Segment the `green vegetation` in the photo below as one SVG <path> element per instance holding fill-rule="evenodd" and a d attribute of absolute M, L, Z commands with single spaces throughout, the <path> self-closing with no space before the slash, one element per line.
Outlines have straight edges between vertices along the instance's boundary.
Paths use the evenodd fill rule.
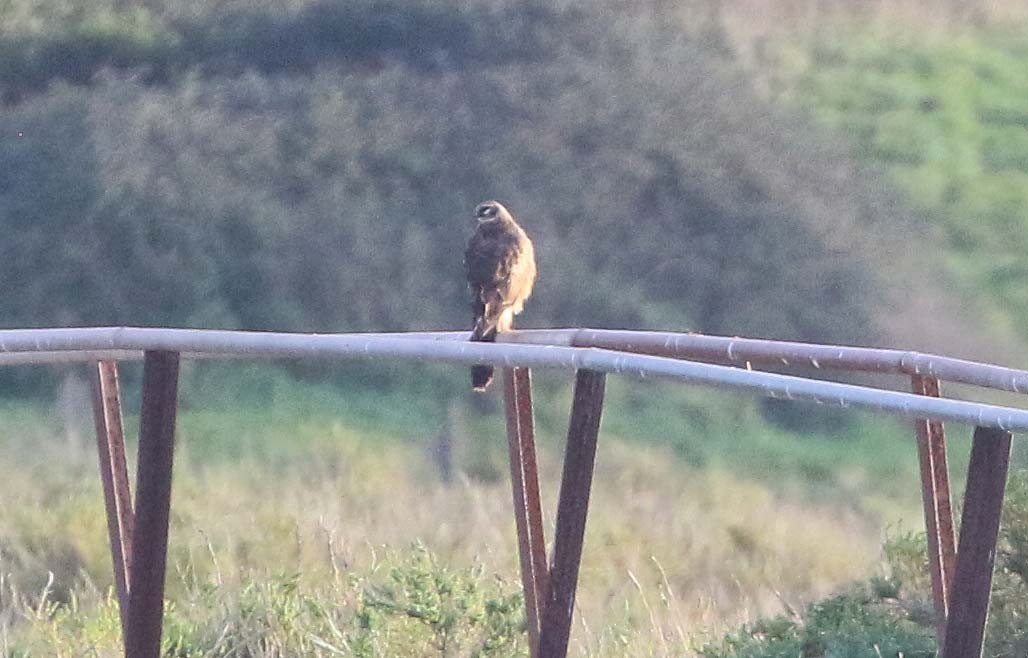
<path fill-rule="evenodd" d="M 700 651 L 704 658 L 792 658 L 799 655 L 829 658 L 877 658 L 881 656 L 934 657 L 936 649 L 933 633 L 933 612 L 926 572 L 927 557 L 923 535 L 904 535 L 886 542 L 884 574 L 836 596 L 811 604 L 800 614 L 761 621 L 729 636 L 721 643 Z M 1011 478 L 1002 523 L 985 653 L 988 658 L 1007 658 L 1024 655 L 1028 648 L 1028 559 L 1028 471 Z"/>
<path fill-rule="evenodd" d="M 885 171 L 936 226 L 947 246 L 937 252 L 962 291 L 983 296 L 990 306 L 989 322 L 1004 324 L 1024 338 L 1028 320 L 1028 298 L 1022 285 L 1028 272 L 1025 256 L 1028 248 L 1028 69 L 1024 64 L 1028 43 L 1022 31 L 1011 27 L 924 34 L 849 21 L 826 30 L 809 41 L 783 45 L 783 67 L 775 84 L 781 100 L 805 111 L 852 144 L 854 156 Z"/>
<path fill-rule="evenodd" d="M 330 387 L 286 387 L 288 380 L 250 368 L 236 382 L 220 373 L 187 372 L 177 454 L 168 583 L 167 652 L 179 656 L 333 655 L 335 649 L 361 656 L 525 656 L 513 526 L 500 417 L 494 413 L 454 427 L 451 480 L 434 452 L 435 428 L 422 424 L 419 434 L 369 432 L 362 407 Z M 884 427 L 843 461 L 836 452 L 805 449 L 827 440 L 781 434 L 767 441 L 754 404 L 728 428 L 697 415 L 699 398 L 675 400 L 677 418 L 692 418 L 679 434 L 667 434 L 671 419 L 659 420 L 660 405 L 644 412 L 620 399 L 629 392 L 615 385 L 603 430 L 585 552 L 573 656 L 670 656 L 693 650 L 710 657 L 794 656 L 796 646 L 823 646 L 828 657 L 892 646 L 910 656 L 931 649 L 923 538 L 903 534 L 887 544 L 883 564 L 875 569 L 882 516 L 916 529 L 920 511 L 914 480 L 913 444 L 899 437 L 903 427 Z M 117 655 L 119 637 L 99 485 L 90 444 L 60 443 L 54 419 L 23 404 L 0 409 L 5 433 L 0 441 L 0 503 L 6 511 L 0 518 L 0 650 L 11 657 Z M 997 656 L 1024 643 L 1025 565 L 1028 561 L 1028 481 L 1023 476 L 1010 487 L 990 635 Z M 543 403 L 540 410 L 541 471 L 545 511 L 553 513 L 560 469 L 558 411 Z M 707 462 L 695 466 L 690 450 L 663 448 L 646 434 L 645 428 L 662 429 L 667 444 L 706 443 Z M 541 380 L 540 386 L 566 415 L 566 385 Z M 214 382 L 221 382 L 222 400 L 203 407 L 195 398 Z M 270 405 L 243 389 L 239 382 L 254 382 L 274 396 Z M 881 574 L 866 585 L 847 585 L 876 571 Z M 760 465 L 769 453 L 781 457 L 771 468 Z"/>
<path fill-rule="evenodd" d="M 0 3 L 0 274 L 8 288 L 0 303 L 2 326 L 128 324 L 327 331 L 466 327 L 460 259 L 473 205 L 487 196 L 508 201 L 536 239 L 542 275 L 524 324 L 686 329 L 822 341 L 882 343 L 1005 360 L 1028 342 L 1024 260 L 1028 178 L 1028 40 L 1002 21 L 1021 10 L 1006 3 L 964 3 L 956 9 L 908 1 L 903 11 L 810 0 L 755 12 L 749 2 L 615 3 L 510 3 L 499 0 L 263 0 L 259 2 L 14 0 Z M 462 370 L 387 365 L 297 363 L 285 368 L 196 365 L 184 371 L 168 597 L 167 652 L 176 656 L 524 656 L 500 409 L 496 397 L 468 399 Z M 887 543 L 881 573 L 870 580 L 882 525 L 917 526 L 916 457 L 907 427 L 879 419 L 760 404 L 705 391 L 611 379 L 573 651 L 586 656 L 675 656 L 692 651 L 711 658 L 932 655 L 920 539 L 903 536 Z M 43 403 L 50 372 L 3 373 L 3 393 L 35 399 L 0 404 L 0 652 L 11 657 L 117 655 L 118 636 L 93 457 L 60 434 Z M 1025 654 L 1028 484 L 1011 485 L 989 641 L 992 657 Z M 564 375 L 539 374 L 537 400 L 545 495 L 551 510 L 570 392 Z M 953 474 L 963 472 L 969 428 L 950 428 Z M 137 372 L 127 369 L 129 408 Z"/>
<path fill-rule="evenodd" d="M 174 78 L 195 69 L 207 76 L 237 76 L 251 69 L 266 75 L 307 72 L 327 63 L 352 67 L 373 66 L 379 59 L 395 57 L 423 72 L 454 65 L 463 68 L 539 58 L 553 52 L 553 44 L 540 42 L 534 23 L 559 18 L 551 11 L 538 8 L 538 15 L 484 3 L 460 8 L 455 3 L 442 1 L 413 4 L 389 0 L 355 0 L 350 2 L 246 3 L 195 4 L 184 0 L 126 8 L 115 0 L 90 3 L 21 1 L 4 6 L 5 37 L 0 43 L 0 78 L 5 82 L 3 94 L 9 104 L 42 91 L 56 81 L 87 85 L 105 69 L 137 73 L 147 84 L 174 84 Z M 474 27 L 492 23 L 511 27 L 497 34 Z"/>
<path fill-rule="evenodd" d="M 319 641 L 371 655 L 515 655 L 524 650 L 523 637 L 510 635 L 523 614 L 516 602 L 518 577 L 509 487 L 500 437 L 503 419 L 494 416 L 482 432 L 471 426 L 453 441 L 454 477 L 448 484 L 427 451 L 431 441 L 352 431 L 343 395 L 334 418 L 320 402 L 305 407 L 313 392 L 299 390 L 291 419 L 275 412 L 292 404 L 280 398 L 275 407 L 241 407 L 251 422 L 224 426 L 213 409 L 185 410 L 180 422 L 169 562 L 169 646 L 180 647 L 174 655 L 221 656 L 246 647 L 256 655 L 332 655 Z M 868 571 L 876 553 L 878 518 L 861 505 L 840 497 L 815 500 L 734 474 L 724 467 L 691 467 L 666 448 L 624 442 L 612 429 L 603 432 L 578 605 L 589 630 L 575 632 L 583 655 L 651 655 L 655 641 L 681 647 L 699 626 L 721 633 L 758 614 L 775 614 L 783 599 L 799 606 Z M 20 406 L 2 411 L 5 433 L 0 441 L 1 561 L 4 575 L 0 598 L 3 650 L 13 656 L 113 655 L 118 642 L 100 492 L 93 451 L 53 441 L 59 430 L 49 418 Z M 560 470 L 559 445 L 542 430 L 541 469 L 549 535 Z M 407 549 L 415 538 L 424 546 Z M 238 436 L 221 434 L 236 427 Z"/>
<path fill-rule="evenodd" d="M 0 191 L 0 222 L 12 233 L 0 273 L 18 292 L 0 300 L 3 325 L 153 324 L 330 331 L 443 328 L 467 325 L 460 256 L 474 204 L 490 195 L 506 200 L 536 238 L 542 275 L 525 324 L 688 328 L 714 332 L 867 343 L 889 338 L 922 336 L 918 314 L 905 312 L 888 280 L 917 220 L 802 123 L 769 110 L 724 63 L 662 25 L 654 8 L 610 22 L 585 11 L 511 7 L 491 2 L 341 3 L 313 0 L 207 10 L 184 0 L 128 16 L 103 6 L 22 2 L 4 4 L 14 27 L 0 36 L 0 79 L 11 96 L 0 131 L 0 169 L 10 173 Z M 67 43 L 79 72 L 49 51 Z M 878 300 L 899 317 L 885 324 L 873 309 Z M 114 56 L 138 43 L 139 55 Z"/>
<path fill-rule="evenodd" d="M 918 464 L 912 430 L 904 423 L 868 414 L 829 414 L 830 425 L 792 431 L 767 425 L 762 401 L 720 391 L 610 377 L 607 386 L 603 431 L 636 448 L 658 446 L 672 452 L 683 465 L 699 469 L 728 470 L 787 495 L 848 501 L 853 510 L 890 522 L 905 514 L 915 522 L 919 515 Z M 426 448 L 445 434 L 472 452 L 463 467 L 478 477 L 506 481 L 507 452 L 499 387 L 485 396 L 469 394 L 464 369 L 399 369 L 381 390 L 357 386 L 332 386 L 298 381 L 267 366 L 202 364 L 187 372 L 182 387 L 183 406 L 191 411 L 180 421 L 192 459 L 203 461 L 241 454 L 268 459 L 319 444 L 325 440 L 323 428 L 338 423 L 361 434 Z M 535 410 L 540 444 L 555 452 L 562 450 L 571 400 L 570 376 L 562 372 L 534 372 Z M 966 468 L 971 428 L 952 425 L 950 458 L 957 487 Z"/>
<path fill-rule="evenodd" d="M 794 618 L 778 618 L 761 621 L 726 639 L 720 647 L 706 649 L 700 653 L 706 658 L 791 658 L 802 655 L 829 658 L 876 658 L 880 656 L 909 656 L 913 658 L 935 658 L 936 650 L 929 610 L 907 608 L 892 596 L 882 594 L 870 586 L 861 586 L 811 605 Z"/>
<path fill-rule="evenodd" d="M 406 555 L 384 555 L 366 575 L 321 572 L 321 583 L 303 579 L 297 574 L 269 574 L 260 582 L 237 585 L 226 591 L 216 579 L 192 583 L 183 596 L 168 606 L 163 641 L 165 656 L 315 656 L 350 655 L 365 658 L 402 655 L 421 656 L 525 656 L 521 594 L 508 583 L 485 578 L 480 569 L 453 570 L 441 565 L 421 546 L 415 546 Z M 86 649 L 91 655 L 114 656 L 121 654 L 117 604 L 109 597 L 101 597 L 93 590 L 62 604 L 47 598 L 52 592 L 46 588 L 31 604 L 12 588 L 25 628 L 19 628 L 15 640 L 5 647 L 4 655 L 19 658 L 35 656 L 76 656 Z"/>

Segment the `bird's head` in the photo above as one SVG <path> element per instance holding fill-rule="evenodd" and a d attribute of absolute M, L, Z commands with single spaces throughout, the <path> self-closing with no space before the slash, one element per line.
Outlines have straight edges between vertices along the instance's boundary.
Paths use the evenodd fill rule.
<path fill-rule="evenodd" d="M 493 199 L 482 203 L 477 206 L 475 212 L 476 219 L 480 224 L 493 222 L 502 219 L 512 219 L 507 209 L 501 204 Z"/>

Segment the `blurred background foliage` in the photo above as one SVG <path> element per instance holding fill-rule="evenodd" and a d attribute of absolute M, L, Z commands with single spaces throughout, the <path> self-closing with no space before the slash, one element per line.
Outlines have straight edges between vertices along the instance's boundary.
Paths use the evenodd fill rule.
<path fill-rule="evenodd" d="M 492 196 L 508 203 L 536 240 L 541 278 L 521 326 L 595 326 L 682 330 L 923 349 L 1026 367 L 1028 218 L 1028 9 L 1013 0 L 557 0 L 0 0 L 0 281 L 0 327 L 121 324 L 319 331 L 467 328 L 461 257 L 475 203 Z M 707 647 L 707 656 L 796 656 L 817 635 L 823 656 L 866 655 L 900 621 L 895 650 L 930 650 L 921 538 L 889 542 L 885 575 L 805 609 L 806 603 L 867 572 L 881 524 L 919 519 L 915 450 L 896 438 L 910 429 L 867 416 L 747 402 L 710 392 L 614 380 L 608 394 L 602 498 L 590 520 L 599 589 L 586 587 L 579 606 L 613 630 L 587 640 L 586 655 L 677 655 L 700 640 L 682 631 L 712 625 L 712 633 L 785 609 L 790 618 L 759 622 Z M 509 502 L 496 399 L 479 397 L 469 412 L 463 370 L 333 363 L 337 387 L 305 383 L 262 367 L 186 365 L 178 490 L 182 529 L 216 528 L 220 537 L 179 534 L 185 566 L 222 562 L 241 579 L 291 561 L 336 589 L 317 596 L 349 602 L 360 625 L 365 591 L 411 593 L 375 572 L 374 540 L 395 546 L 415 533 L 450 561 L 482 556 L 510 582 L 474 600 L 500 612 L 487 628 L 506 642 L 521 613 L 505 592 L 516 590 L 504 516 Z M 0 607 L 0 624 L 23 630 L 24 655 L 81 655 L 80 642 L 63 637 L 95 623 L 114 656 L 118 639 L 106 576 L 95 475 L 75 446 L 84 432 L 66 419 L 67 446 L 56 444 L 55 411 L 39 400 L 2 402 L 4 464 L 15 495 L 3 507 L 25 512 L 0 529 L 0 550 L 13 584 L 29 590 Z M 1024 652 L 1025 483 L 1021 475 L 1010 489 L 988 656 Z M 223 600 L 191 566 L 172 585 L 204 615 L 223 604 L 242 644 L 260 636 L 233 607 L 292 611 L 307 595 L 292 577 L 269 576 Z M 542 464 L 555 464 L 570 397 L 566 378 L 541 372 L 536 381 Z M 196 622 L 172 609 L 170 637 L 207 649 L 225 624 Z M 20 370 L 0 378 L 0 394 L 39 392 L 54 373 Z M 368 542 L 371 567 L 354 581 L 339 581 L 336 561 L 360 554 L 352 542 Z M 431 559 L 398 560 L 396 575 L 438 572 Z M 968 442 L 953 440 L 951 464 L 959 490 Z M 325 518 L 345 528 L 320 555 Z M 627 595 L 623 569 L 653 577 Z M 46 613 L 46 581 L 54 572 L 53 595 L 68 594 Z M 378 606 L 380 636 L 391 634 L 389 606 Z M 226 527 L 224 508 L 257 509 Z M 481 575 L 452 572 L 445 577 L 474 588 Z M 330 367 L 304 363 L 291 373 L 327 374 Z M 137 387 L 127 385 L 126 410 L 138 408 Z M 268 641 L 303 645 L 307 631 Z M 396 505 L 429 492 L 426 507 Z M 697 599 L 676 603 L 671 585 Z"/>
<path fill-rule="evenodd" d="M 0 90 L 5 101 L 0 137 L 0 221 L 7 229 L 0 274 L 12 289 L 0 302 L 4 326 L 131 324 L 334 331 L 458 328 L 467 325 L 460 258 L 475 202 L 494 196 L 508 203 L 536 239 L 542 275 L 525 326 L 582 325 L 677 329 L 851 343 L 918 341 L 934 349 L 963 332 L 959 313 L 924 321 L 923 304 L 964 306 L 943 283 L 949 273 L 926 258 L 938 245 L 936 231 L 879 172 L 848 156 L 846 147 L 806 119 L 771 107 L 733 62 L 731 42 L 708 26 L 693 35 L 676 21 L 684 6 L 651 1 L 629 11 L 620 3 L 508 3 L 490 0 L 364 1 L 91 3 L 20 0 L 3 4 L 0 44 Z"/>

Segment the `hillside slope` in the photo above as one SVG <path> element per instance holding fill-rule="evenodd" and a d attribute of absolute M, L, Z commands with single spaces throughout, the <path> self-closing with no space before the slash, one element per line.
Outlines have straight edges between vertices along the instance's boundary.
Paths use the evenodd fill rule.
<path fill-rule="evenodd" d="M 962 294 L 981 298 L 982 324 L 1000 324 L 1023 340 L 1028 337 L 1028 293 L 1024 284 L 1028 274 L 1028 71 L 1028 39 L 1012 28 L 988 28 L 953 31 L 926 37 L 895 27 L 858 24 L 826 30 L 817 38 L 787 46 L 791 64 L 780 72 L 778 100 L 807 112 L 849 142 L 857 159 L 884 170 L 934 224 L 945 240 L 935 257 L 947 267 Z"/>
<path fill-rule="evenodd" d="M 588 325 L 676 328 L 810 340 L 898 344 L 967 353 L 968 324 L 956 313 L 928 311 L 967 305 L 932 273 L 933 265 L 910 256 L 926 238 L 922 220 L 907 209 L 881 177 L 853 165 L 844 151 L 805 122 L 770 110 L 722 57 L 665 25 L 656 9 L 554 9 L 497 2 L 331 3 L 324 0 L 210 7 L 178 0 L 128 13 L 100 4 L 58 6 L 25 0 L 7 5 L 0 54 L 4 97 L 0 167 L 9 174 L 0 189 L 0 223 L 13 238 L 2 245 L 0 273 L 16 292 L 0 300 L 5 326 L 120 323 L 321 330 L 457 327 L 466 324 L 460 258 L 474 203 L 497 196 L 514 208 L 536 239 L 542 275 L 525 322 L 534 325 Z"/>

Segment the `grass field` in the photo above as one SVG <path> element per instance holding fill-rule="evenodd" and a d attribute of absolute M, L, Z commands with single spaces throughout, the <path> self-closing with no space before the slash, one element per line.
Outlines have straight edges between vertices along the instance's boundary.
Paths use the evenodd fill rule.
<path fill-rule="evenodd" d="M 185 371 L 171 530 L 166 638 L 169 656 L 298 655 L 425 656 L 524 655 L 518 576 L 502 420 L 495 397 L 471 404 L 460 380 L 434 373 L 435 398 L 399 386 L 384 399 L 330 386 L 300 383 L 262 367 L 229 366 Z M 839 433 L 815 438 L 767 428 L 752 401 L 719 393 L 650 384 L 641 391 L 612 377 L 601 439 L 572 648 L 575 656 L 672 655 L 707 645 L 741 625 L 796 610 L 855 581 L 886 575 L 879 548 L 884 535 L 901 536 L 920 526 L 914 445 L 904 425 L 860 417 Z M 0 447 L 0 575 L 0 636 L 5 656 L 116 656 L 119 643 L 101 498 L 86 418 L 78 444 L 59 437 L 65 432 L 48 408 L 12 403 L 0 409 L 4 432 Z M 554 510 L 570 387 L 567 376 L 547 375 L 536 382 L 545 510 Z M 432 447 L 442 432 L 452 435 L 454 477 L 444 482 Z M 126 409 L 136 406 L 131 383 L 126 386 Z M 956 473 L 963 441 L 954 438 Z M 127 417 L 130 437 L 137 419 Z"/>

